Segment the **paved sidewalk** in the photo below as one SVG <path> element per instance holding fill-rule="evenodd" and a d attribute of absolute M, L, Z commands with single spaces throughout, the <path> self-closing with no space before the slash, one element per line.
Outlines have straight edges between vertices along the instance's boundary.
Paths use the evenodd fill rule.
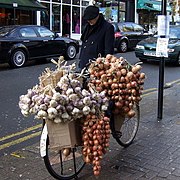
<path fill-rule="evenodd" d="M 164 101 L 163 118 L 159 123 L 157 120 L 157 109 L 158 104 L 157 99 L 157 91 L 144 96 L 141 105 L 141 120 L 139 130 L 136 138 L 133 144 L 127 148 L 123 148 L 118 145 L 115 140 L 111 138 L 110 150 L 104 157 L 102 161 L 102 167 L 101 174 L 97 179 L 93 175 L 91 166 L 87 165 L 85 167 L 79 175 L 79 180 L 92 180 L 96 179 L 103 180 L 142 180 L 146 179 L 159 180 L 180 180 L 180 83 L 170 88 L 164 90 Z M 39 180 L 43 179 L 48 180 L 55 179 L 50 176 L 45 167 L 42 158 L 40 157 L 38 144 L 19 151 L 15 152 L 13 156 L 11 155 L 0 157 L 0 180 Z"/>

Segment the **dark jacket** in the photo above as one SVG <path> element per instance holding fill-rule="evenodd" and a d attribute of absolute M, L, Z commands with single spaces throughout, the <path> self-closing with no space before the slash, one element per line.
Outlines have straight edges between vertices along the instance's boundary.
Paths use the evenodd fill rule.
<path fill-rule="evenodd" d="M 104 57 L 108 54 L 113 54 L 114 52 L 114 29 L 113 25 L 106 21 L 101 13 L 100 16 L 97 22 L 94 26 L 87 24 L 81 37 L 82 43 L 81 51 L 80 54 L 80 58 L 79 67 L 80 69 L 84 68 L 89 61 L 91 58 L 91 60 L 96 58 L 100 56 L 103 57 Z"/>

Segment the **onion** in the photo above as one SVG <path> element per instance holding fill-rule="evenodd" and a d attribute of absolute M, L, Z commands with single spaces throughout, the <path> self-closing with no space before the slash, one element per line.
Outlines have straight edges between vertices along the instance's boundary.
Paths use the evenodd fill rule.
<path fill-rule="evenodd" d="M 127 114 L 129 118 L 131 118 L 135 116 L 135 111 L 131 109 Z"/>
<path fill-rule="evenodd" d="M 100 172 L 101 171 L 97 170 L 95 172 L 94 170 L 94 175 L 97 176 L 99 176 Z"/>
<path fill-rule="evenodd" d="M 85 158 L 85 162 L 88 163 L 92 162 L 91 161 L 89 157 L 90 156 L 86 156 Z"/>
<path fill-rule="evenodd" d="M 66 157 L 70 155 L 71 151 L 71 148 L 65 148 L 63 151 L 63 155 Z"/>

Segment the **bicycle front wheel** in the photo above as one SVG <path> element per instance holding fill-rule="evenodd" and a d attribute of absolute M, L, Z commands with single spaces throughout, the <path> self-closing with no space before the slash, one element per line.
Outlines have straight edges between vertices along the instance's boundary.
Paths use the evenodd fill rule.
<path fill-rule="evenodd" d="M 138 103 L 133 106 L 133 108 L 135 111 L 135 116 L 131 118 L 128 117 L 124 115 L 124 116 L 117 114 L 119 115 L 113 115 L 113 127 L 112 132 L 113 136 L 120 145 L 124 147 L 128 147 L 133 141 L 137 133 L 139 125 L 140 117 L 140 111 Z"/>
<path fill-rule="evenodd" d="M 49 147 L 48 139 L 47 138 L 46 145 L 46 156 L 44 156 L 44 162 L 47 169 L 50 174 L 56 179 L 63 180 L 67 180 L 71 179 L 76 178 L 84 166 L 85 165 L 82 154 L 82 147 L 80 146 L 73 148 L 69 148 L 70 153 L 68 153 L 68 156 L 65 156 L 63 152 L 63 149 L 57 150 L 59 149 L 53 149 Z"/>

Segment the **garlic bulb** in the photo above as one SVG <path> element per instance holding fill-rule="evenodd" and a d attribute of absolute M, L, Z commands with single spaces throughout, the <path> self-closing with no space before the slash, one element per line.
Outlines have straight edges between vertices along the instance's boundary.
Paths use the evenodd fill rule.
<path fill-rule="evenodd" d="M 48 118 L 51 119 L 55 118 L 57 116 L 58 112 L 55 108 L 51 107 L 50 108 L 49 107 L 47 111 L 48 113 Z"/>

